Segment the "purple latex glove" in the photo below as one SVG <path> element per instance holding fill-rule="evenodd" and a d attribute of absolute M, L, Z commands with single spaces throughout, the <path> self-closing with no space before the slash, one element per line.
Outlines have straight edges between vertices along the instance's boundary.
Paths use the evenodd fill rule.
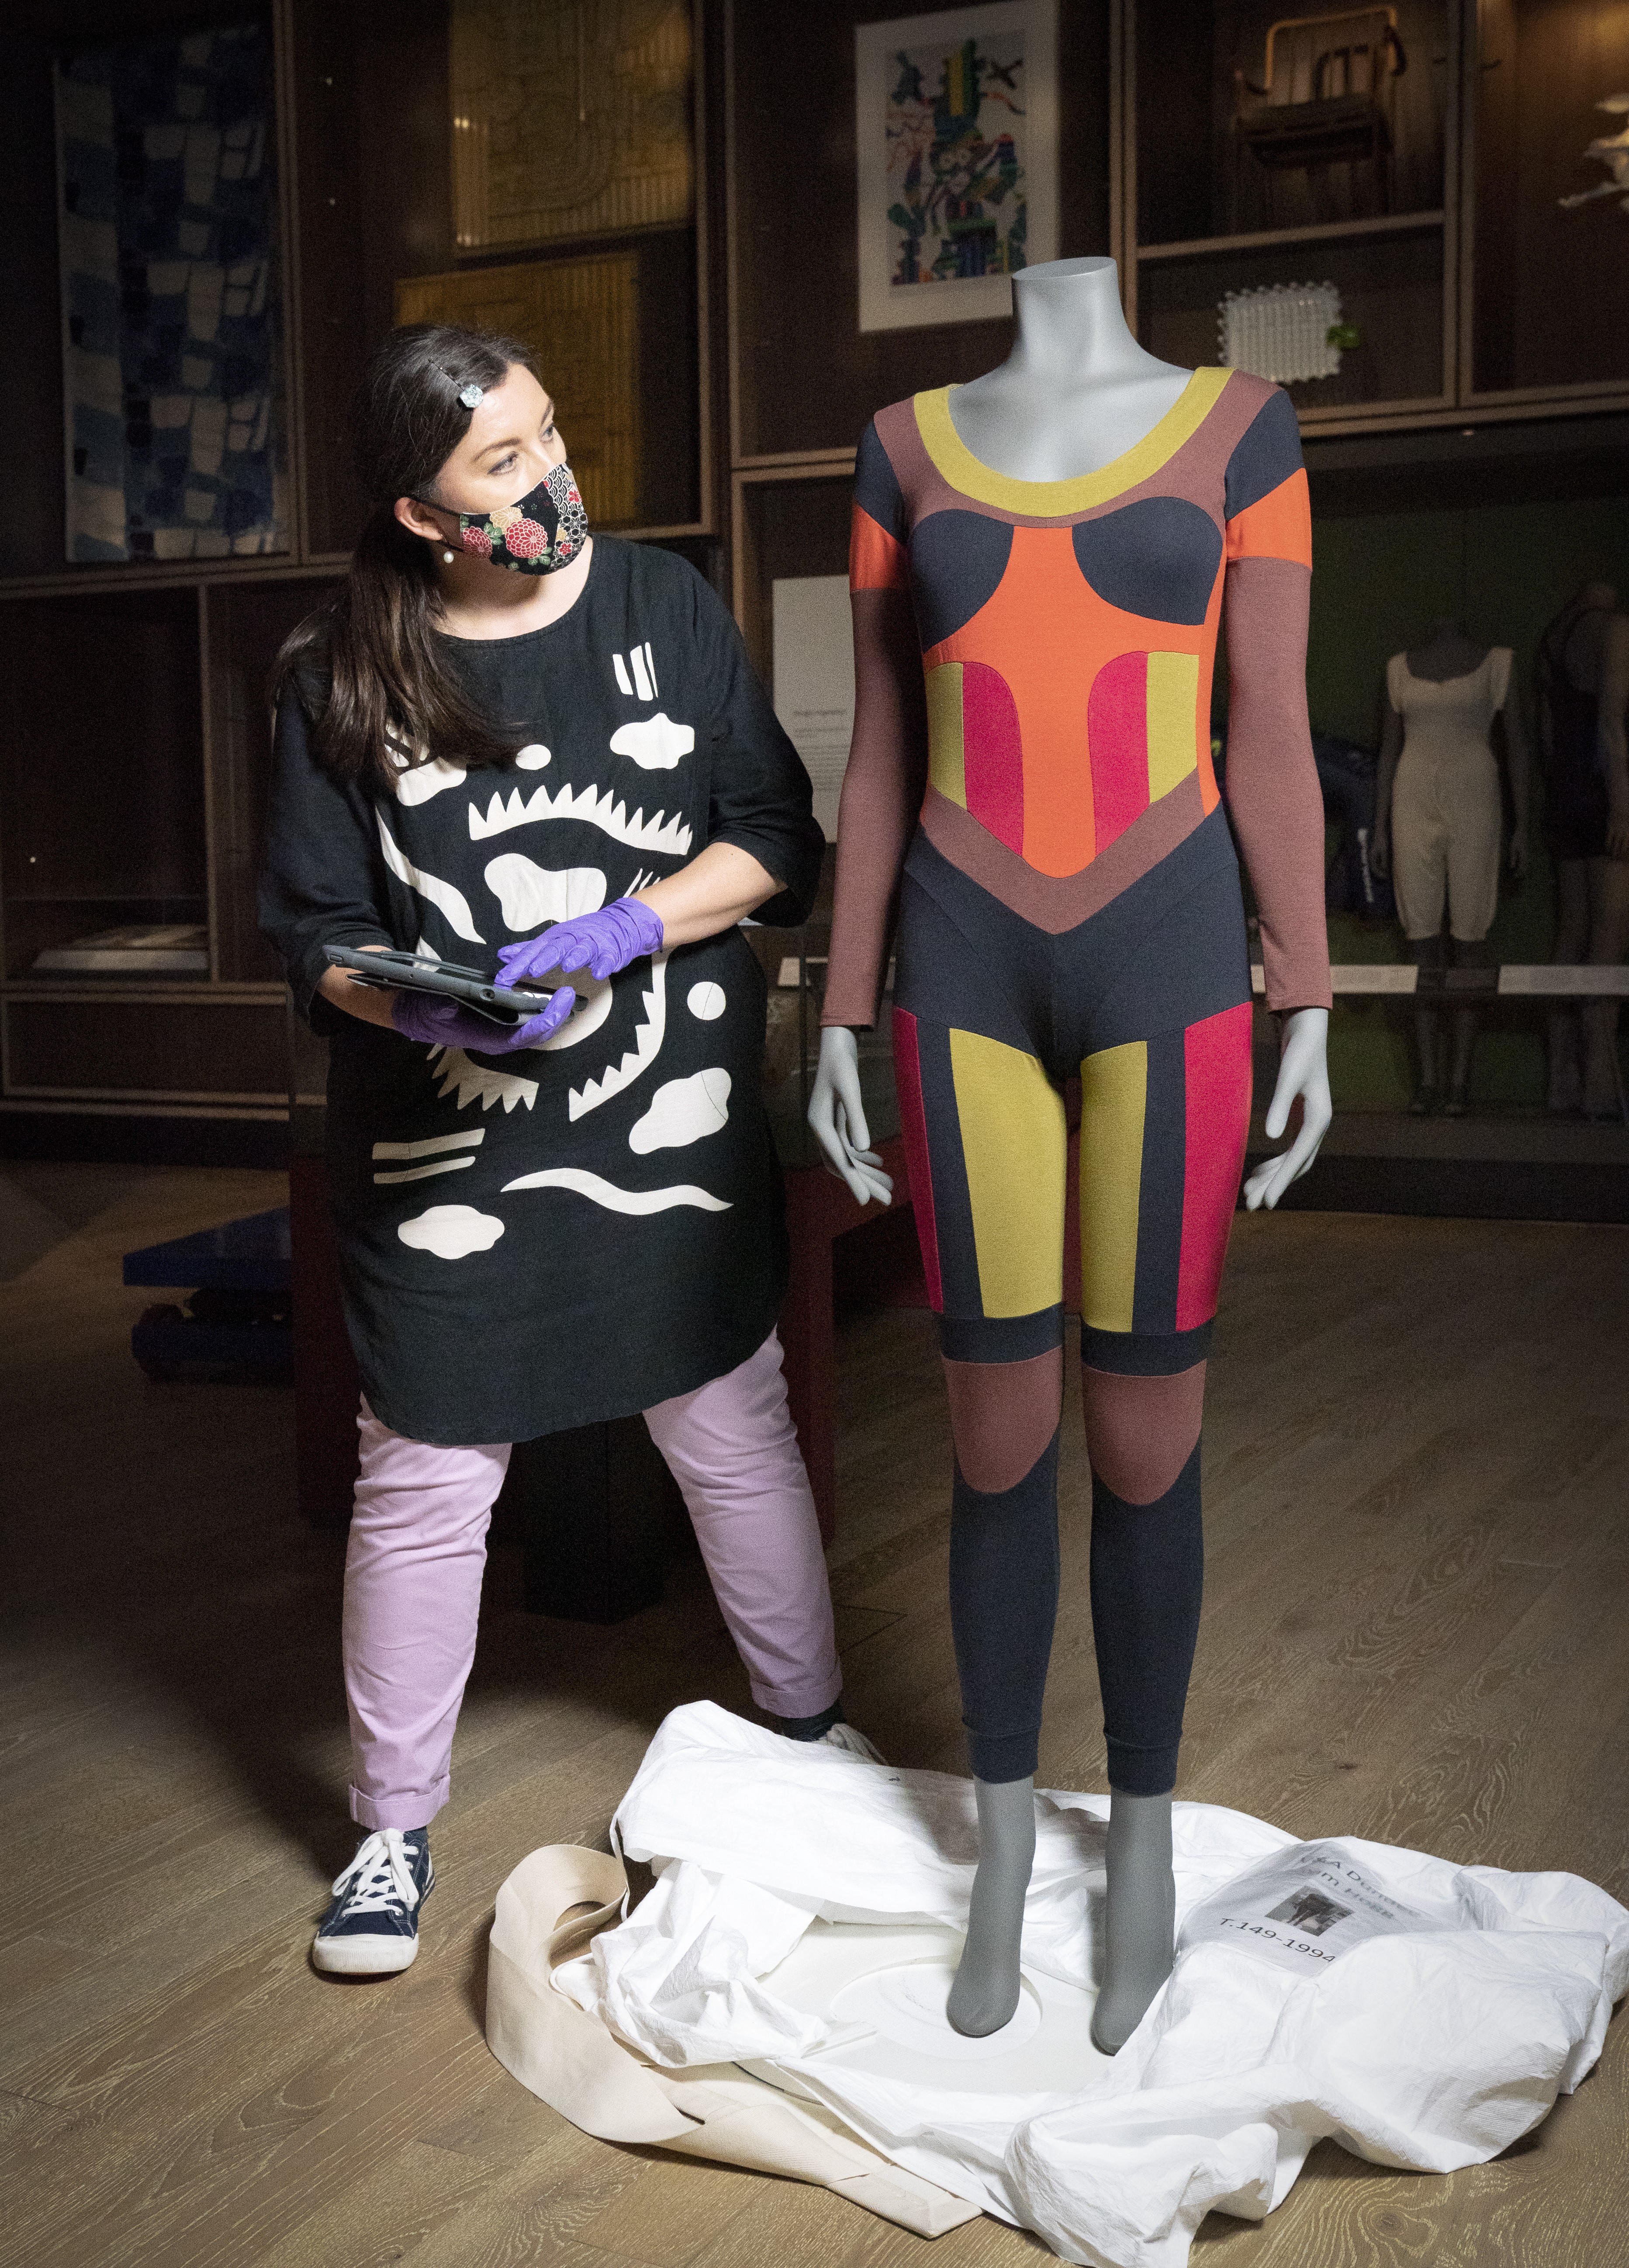
<path fill-rule="evenodd" d="M 497 1056 L 542 1044 L 567 1020 L 576 998 L 570 986 L 561 986 L 543 1012 L 511 1027 L 496 1023 L 452 998 L 404 990 L 395 993 L 392 1005 L 392 1022 L 395 1031 L 417 1042 Z"/>
<path fill-rule="evenodd" d="M 603 981 L 628 966 L 635 958 L 661 950 L 665 932 L 660 918 L 643 902 L 626 896 L 594 912 L 560 921 L 540 937 L 499 949 L 499 982 L 513 986 L 557 968 L 568 972 L 587 966 L 594 978 Z"/>

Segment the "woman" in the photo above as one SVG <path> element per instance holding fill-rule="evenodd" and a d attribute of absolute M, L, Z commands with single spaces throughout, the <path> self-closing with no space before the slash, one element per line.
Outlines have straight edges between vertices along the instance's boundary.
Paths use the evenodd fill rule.
<path fill-rule="evenodd" d="M 738 922 L 803 918 L 822 856 L 807 779 L 753 676 L 733 622 L 704 581 L 674 555 L 590 534 L 549 400 L 521 343 L 453 327 L 409 326 L 385 340 L 357 398 L 357 458 L 375 508 L 337 594 L 291 636 L 278 663 L 276 760 L 262 910 L 300 1006 L 331 1040 L 328 1150 L 350 1331 L 362 1373 L 361 1460 L 345 1579 L 343 1647 L 353 1749 L 352 1815 L 365 1831 L 315 1938 L 315 1965 L 346 1974 L 396 1971 L 416 1956 L 417 1911 L 432 1882 L 426 1826 L 446 1799 L 452 1734 L 473 1653 L 487 1523 L 513 1440 L 640 1410 L 679 1482 L 756 1699 L 792 1736 L 848 1745 L 814 1509 L 788 1414 L 775 1325 L 786 1267 L 778 1170 L 757 1090 L 765 990 Z M 553 991 L 547 1011 L 508 1029 L 442 996 L 372 987 L 329 961 L 329 948 L 402 949 Z"/>

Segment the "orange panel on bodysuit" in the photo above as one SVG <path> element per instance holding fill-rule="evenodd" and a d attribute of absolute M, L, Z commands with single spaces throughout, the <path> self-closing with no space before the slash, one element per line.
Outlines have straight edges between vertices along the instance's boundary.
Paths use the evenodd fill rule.
<path fill-rule="evenodd" d="M 977 662 L 1000 674 L 1014 699 L 1022 747 L 1023 859 L 1039 872 L 1056 878 L 1076 873 L 1089 864 L 1096 850 L 1087 704 L 1093 680 L 1106 663 L 1126 653 L 1189 652 L 1199 658 L 1196 733 L 1206 809 L 1216 801 L 1207 753 L 1211 666 L 1222 585 L 1219 575 L 1203 624 L 1178 624 L 1146 619 L 1109 605 L 1087 585 L 1077 563 L 1070 526 L 1051 528 L 1014 527 L 1010 556 L 998 590 L 970 621 L 924 654 L 924 665 Z"/>

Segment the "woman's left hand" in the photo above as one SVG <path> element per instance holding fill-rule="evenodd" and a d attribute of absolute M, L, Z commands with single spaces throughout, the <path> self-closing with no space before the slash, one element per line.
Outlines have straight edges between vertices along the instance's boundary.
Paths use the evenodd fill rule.
<path fill-rule="evenodd" d="M 549 1006 L 533 1018 L 505 1027 L 453 999 L 403 990 L 391 994 L 391 1024 L 399 1034 L 416 1043 L 495 1056 L 542 1045 L 569 1016 L 576 997 L 570 987 L 561 987 L 555 992 Z"/>
<path fill-rule="evenodd" d="M 1279 1077 L 1264 1124 L 1268 1138 L 1275 1140 L 1285 1132 L 1292 1104 L 1298 1097 L 1302 1104 L 1302 1125 L 1288 1152 L 1264 1161 L 1243 1184 L 1246 1209 L 1274 1208 L 1285 1192 L 1313 1163 L 1332 1117 L 1327 1067 L 1328 1010 L 1321 1007 L 1293 1011 L 1285 1020 Z"/>
<path fill-rule="evenodd" d="M 567 973 L 586 966 L 595 979 L 606 980 L 642 955 L 660 952 L 664 943 L 664 924 L 652 909 L 637 898 L 625 897 L 593 912 L 560 921 L 540 937 L 500 948 L 498 983 L 512 989 L 557 968 Z"/>

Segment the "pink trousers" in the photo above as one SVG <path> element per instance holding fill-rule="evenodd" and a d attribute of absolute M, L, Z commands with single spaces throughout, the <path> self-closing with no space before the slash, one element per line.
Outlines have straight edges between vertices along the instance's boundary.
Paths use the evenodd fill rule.
<path fill-rule="evenodd" d="M 453 1735 L 475 1651 L 488 1522 L 510 1458 L 509 1443 L 446 1448 L 411 1441 L 380 1424 L 364 1400 L 358 1421 L 362 1448 L 344 1580 L 343 1650 L 353 1755 L 350 1815 L 365 1827 L 407 1829 L 426 1824 L 447 1800 Z M 841 1690 L 828 1584 L 814 1505 L 787 1405 L 779 1341 L 773 1331 L 755 1354 L 728 1374 L 645 1411 L 645 1424 L 682 1490 L 720 1609 L 762 1709 L 781 1717 L 814 1717 L 831 1705 Z"/>

